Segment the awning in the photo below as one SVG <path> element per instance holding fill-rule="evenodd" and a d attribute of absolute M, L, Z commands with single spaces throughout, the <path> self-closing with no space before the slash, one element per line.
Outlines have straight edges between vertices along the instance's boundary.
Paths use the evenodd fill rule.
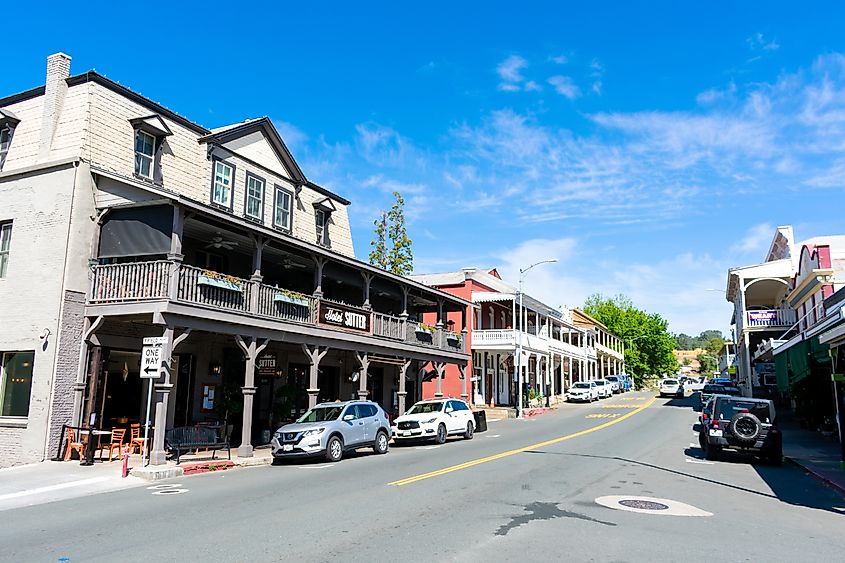
<path fill-rule="evenodd" d="M 101 228 L 99 251 L 99 258 L 109 258 L 167 254 L 170 250 L 173 216 L 173 208 L 168 205 L 157 205 L 153 206 L 133 207 L 124 209 L 116 208 L 108 213 Z"/>

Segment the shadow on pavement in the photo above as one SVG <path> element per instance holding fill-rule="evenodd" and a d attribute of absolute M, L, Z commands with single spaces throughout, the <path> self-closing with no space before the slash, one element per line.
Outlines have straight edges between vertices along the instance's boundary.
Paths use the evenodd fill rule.
<path fill-rule="evenodd" d="M 524 453 L 557 455 L 624 462 L 668 473 L 685 477 L 717 486 L 767 498 L 776 499 L 789 504 L 827 511 L 839 515 L 845 514 L 845 501 L 830 490 L 820 485 L 797 469 L 789 466 L 781 467 L 753 466 L 773 492 L 772 494 L 685 472 L 637 460 L 614 456 L 606 456 L 560 452 L 552 452 L 529 450 Z M 690 454 L 698 448 L 687 448 Z"/>
<path fill-rule="evenodd" d="M 700 411 L 701 409 L 700 401 L 698 393 L 694 393 L 688 397 L 680 398 L 673 398 L 666 402 L 663 406 L 687 408 L 691 408 L 695 411 Z"/>

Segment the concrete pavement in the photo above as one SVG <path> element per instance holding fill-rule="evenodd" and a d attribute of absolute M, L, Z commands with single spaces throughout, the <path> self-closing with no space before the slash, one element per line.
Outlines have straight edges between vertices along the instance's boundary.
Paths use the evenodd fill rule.
<path fill-rule="evenodd" d="M 720 560 L 818 561 L 838 559 L 845 546 L 840 534 L 843 500 L 794 467 L 758 467 L 739 457 L 716 463 L 704 461 L 691 430 L 697 414 L 677 401 L 658 400 L 641 409 L 653 397 L 643 394 L 628 394 L 593 405 L 575 405 L 527 420 L 503 420 L 468 442 L 453 439 L 441 446 L 393 447 L 385 457 L 365 452 L 337 464 L 315 463 L 250 468 L 187 477 L 150 489 L 143 487 L 11 511 L 13 517 L 0 530 L 0 561 L 53 561 L 64 555 L 75 561 L 218 560 L 297 561 L 424 561 L 457 560 L 679 561 L 690 557 L 691 549 L 705 557 L 711 540 Z M 597 504 L 596 499 L 613 495 L 660 498 L 673 507 L 687 505 L 713 516 L 670 516 L 660 510 L 649 513 L 616 510 Z M 431 473 L 438 474 L 399 486 L 388 484 Z"/>

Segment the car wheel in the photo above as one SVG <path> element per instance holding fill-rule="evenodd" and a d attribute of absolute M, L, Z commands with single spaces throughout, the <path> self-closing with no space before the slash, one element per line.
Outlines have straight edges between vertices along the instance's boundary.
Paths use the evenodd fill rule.
<path fill-rule="evenodd" d="M 705 441 L 704 447 L 705 459 L 712 461 L 716 461 L 719 459 L 719 455 L 721 451 L 720 447 L 710 444 L 709 441 Z"/>
<path fill-rule="evenodd" d="M 373 449 L 376 454 L 384 454 L 388 452 L 389 448 L 389 440 L 386 433 L 383 431 L 379 431 L 376 436 L 374 444 Z"/>
<path fill-rule="evenodd" d="M 472 439 L 474 435 L 474 427 L 472 422 L 468 422 L 467 425 L 466 431 L 464 434 L 464 438 L 468 440 Z"/>
<path fill-rule="evenodd" d="M 326 459 L 330 462 L 336 462 L 341 460 L 343 453 L 343 443 L 340 437 L 336 436 L 332 436 L 328 441 L 326 449 Z"/>
<path fill-rule="evenodd" d="M 445 443 L 447 437 L 447 433 L 445 425 L 441 423 L 438 427 L 435 438 L 435 443 L 440 444 Z"/>

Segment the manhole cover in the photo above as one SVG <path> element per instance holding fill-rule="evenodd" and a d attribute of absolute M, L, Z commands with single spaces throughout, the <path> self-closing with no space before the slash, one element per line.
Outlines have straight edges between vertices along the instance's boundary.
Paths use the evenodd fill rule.
<path fill-rule="evenodd" d="M 674 516 L 701 517 L 713 516 L 713 514 L 682 502 L 668 499 L 658 498 L 614 495 L 600 497 L 594 500 L 597 504 L 611 509 L 644 514 Z"/>
<path fill-rule="evenodd" d="M 625 499 L 619 501 L 619 504 L 626 507 L 644 510 L 666 510 L 670 509 L 668 505 L 657 502 L 642 500 Z"/>
<path fill-rule="evenodd" d="M 172 488 L 167 488 L 169 489 L 158 490 L 152 493 L 154 495 L 170 495 L 179 494 L 183 493 L 188 492 L 188 489 Z"/>

